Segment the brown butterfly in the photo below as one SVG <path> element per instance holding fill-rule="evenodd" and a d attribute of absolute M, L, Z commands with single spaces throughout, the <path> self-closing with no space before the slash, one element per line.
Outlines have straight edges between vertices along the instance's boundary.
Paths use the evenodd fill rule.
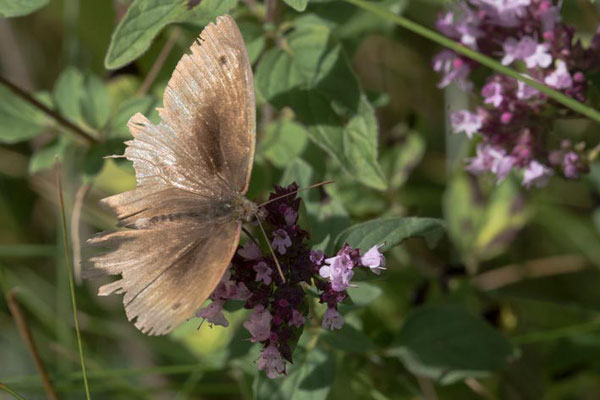
<path fill-rule="evenodd" d="M 109 275 L 121 274 L 123 278 L 99 288 L 99 295 L 124 293 L 123 301 L 127 316 L 142 332 L 153 335 L 166 334 L 193 314 L 214 290 L 229 264 L 239 242 L 242 221 L 251 218 L 257 211 L 257 206 L 244 197 L 249 185 L 255 147 L 255 103 L 252 72 L 242 36 L 234 20 L 228 16 L 222 16 L 205 28 L 190 49 L 192 54 L 183 56 L 175 68 L 163 95 L 164 108 L 158 110 L 161 120 L 156 126 L 138 112 L 127 123 L 134 140 L 127 141 L 124 157 L 132 161 L 136 175 L 137 187 L 133 190 L 103 199 L 102 203 L 115 212 L 120 225 L 130 229 L 102 233 L 88 242 L 94 245 L 113 248 L 108 252 L 90 259 L 93 269 Z"/>

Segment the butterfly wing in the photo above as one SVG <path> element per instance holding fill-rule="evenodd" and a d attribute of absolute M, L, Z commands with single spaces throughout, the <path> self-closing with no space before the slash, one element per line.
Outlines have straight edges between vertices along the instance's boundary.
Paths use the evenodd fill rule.
<path fill-rule="evenodd" d="M 255 144 L 255 107 L 252 74 L 243 39 L 233 19 L 226 16 L 217 18 L 217 24 L 209 24 L 190 48 L 191 54 L 182 56 L 168 84 L 163 97 L 164 108 L 158 110 L 162 121 L 156 126 L 139 113 L 131 118 L 128 125 L 134 139 L 127 142 L 125 157 L 132 161 L 136 173 L 137 189 L 104 199 L 103 203 L 116 213 L 119 224 L 132 229 L 110 233 L 103 233 L 89 242 L 93 245 L 112 248 L 111 251 L 90 259 L 94 270 L 111 275 L 122 274 L 121 279 L 100 288 L 99 294 L 124 293 L 124 304 L 129 320 L 136 319 L 135 326 L 148 334 L 165 334 L 192 315 L 215 288 L 228 265 L 238 244 L 241 224 L 233 214 L 232 200 L 246 192 L 250 176 Z"/>

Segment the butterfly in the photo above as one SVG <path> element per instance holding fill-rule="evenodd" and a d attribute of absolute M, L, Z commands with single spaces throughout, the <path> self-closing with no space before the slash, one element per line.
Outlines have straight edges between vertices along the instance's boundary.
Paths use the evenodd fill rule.
<path fill-rule="evenodd" d="M 90 259 L 93 274 L 121 275 L 121 279 L 100 287 L 98 295 L 124 294 L 123 301 L 127 317 L 142 332 L 152 335 L 166 334 L 192 315 L 215 289 L 228 266 L 239 243 L 242 221 L 252 219 L 259 207 L 245 198 L 250 179 L 255 149 L 255 103 L 252 71 L 242 36 L 234 20 L 228 16 L 222 16 L 205 27 L 199 37 L 177 64 L 163 95 L 163 108 L 158 109 L 160 120 L 157 126 L 138 112 L 127 123 L 134 140 L 127 141 L 124 157 L 133 162 L 136 178 L 136 189 L 102 199 L 101 203 L 114 212 L 124 230 L 101 233 L 88 241 L 92 245 L 111 249 Z"/>

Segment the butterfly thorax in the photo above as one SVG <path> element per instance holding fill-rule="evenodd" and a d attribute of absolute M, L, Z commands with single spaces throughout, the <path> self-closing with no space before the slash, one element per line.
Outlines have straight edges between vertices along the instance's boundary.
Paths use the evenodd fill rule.
<path fill-rule="evenodd" d="M 257 204 L 252 202 L 240 194 L 240 195 L 234 198 L 232 203 L 234 216 L 239 219 L 248 222 L 252 220 L 257 214 L 260 214 L 260 210 Z"/>

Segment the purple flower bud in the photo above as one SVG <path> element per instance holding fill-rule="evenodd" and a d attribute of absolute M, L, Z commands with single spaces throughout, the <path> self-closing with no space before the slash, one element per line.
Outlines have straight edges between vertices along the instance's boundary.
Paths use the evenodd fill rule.
<path fill-rule="evenodd" d="M 277 348 L 273 343 L 263 349 L 257 362 L 258 370 L 264 370 L 269 378 L 272 379 L 285 372 L 285 362 Z"/>
<path fill-rule="evenodd" d="M 563 158 L 562 163 L 563 172 L 564 176 L 570 179 L 575 179 L 579 178 L 580 173 L 579 168 L 580 160 L 580 156 L 576 153 L 572 151 L 566 153 Z"/>
<path fill-rule="evenodd" d="M 335 330 L 341 329 L 344 323 L 344 319 L 338 311 L 334 308 L 328 307 L 324 315 L 322 322 L 322 327 L 326 329 Z"/>
<path fill-rule="evenodd" d="M 292 309 L 292 318 L 289 322 L 289 325 L 292 326 L 299 327 L 303 326 L 306 322 L 306 320 L 304 316 L 298 311 L 294 309 L 293 311 Z"/>
<path fill-rule="evenodd" d="M 484 98 L 484 103 L 491 104 L 495 107 L 499 107 L 502 103 L 504 99 L 503 94 L 503 88 L 501 84 L 497 82 L 491 82 L 487 84 L 482 88 L 481 94 Z"/>

